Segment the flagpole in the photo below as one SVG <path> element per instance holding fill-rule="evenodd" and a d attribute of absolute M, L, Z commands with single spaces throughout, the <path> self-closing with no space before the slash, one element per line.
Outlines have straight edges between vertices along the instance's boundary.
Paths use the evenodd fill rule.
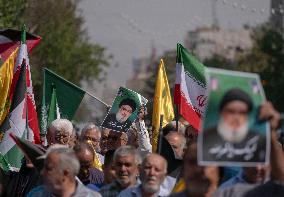
<path fill-rule="evenodd" d="M 159 133 L 159 137 L 158 144 L 159 142 L 158 147 L 158 152 L 160 155 L 162 146 L 163 132 L 162 128 L 163 120 L 163 115 L 160 115 L 160 124 Z"/>
<path fill-rule="evenodd" d="M 179 106 L 180 105 L 176 104 L 176 113 L 175 117 L 176 123 L 176 130 L 178 133 L 179 128 L 178 130 L 178 118 L 179 110 Z"/>
<path fill-rule="evenodd" d="M 95 99 L 106 106 L 106 107 L 110 106 L 95 96 L 88 92 L 84 90 L 86 94 L 87 94 L 91 97 Z"/>

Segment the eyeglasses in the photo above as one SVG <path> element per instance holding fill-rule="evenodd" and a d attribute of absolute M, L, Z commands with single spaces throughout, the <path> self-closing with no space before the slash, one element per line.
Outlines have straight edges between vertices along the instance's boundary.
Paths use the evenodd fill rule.
<path fill-rule="evenodd" d="M 97 139 L 89 136 L 85 136 L 82 138 L 86 141 L 90 140 L 91 141 L 97 143 L 98 143 L 101 141 Z"/>

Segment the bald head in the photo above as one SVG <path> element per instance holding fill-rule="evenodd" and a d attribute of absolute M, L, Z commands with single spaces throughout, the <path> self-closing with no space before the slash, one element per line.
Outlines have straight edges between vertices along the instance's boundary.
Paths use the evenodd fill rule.
<path fill-rule="evenodd" d="M 146 156 L 142 163 L 141 172 L 140 171 L 142 184 L 142 189 L 144 193 L 153 194 L 158 192 L 160 188 L 160 186 L 164 180 L 166 176 L 167 172 L 167 161 L 161 156 L 157 154 L 153 153 Z"/>
<path fill-rule="evenodd" d="M 166 139 L 172 147 L 175 154 L 175 157 L 178 159 L 182 159 L 184 154 L 184 150 L 186 145 L 186 139 L 183 134 L 182 134 L 178 132 L 171 132 L 165 136 Z"/>
<path fill-rule="evenodd" d="M 89 170 L 92 166 L 94 158 L 94 151 L 90 145 L 86 143 L 81 143 L 79 144 L 78 144 L 73 148 L 76 155 L 80 163 L 80 170 L 78 176 L 79 178 L 82 182 L 86 180 L 89 176 Z"/>

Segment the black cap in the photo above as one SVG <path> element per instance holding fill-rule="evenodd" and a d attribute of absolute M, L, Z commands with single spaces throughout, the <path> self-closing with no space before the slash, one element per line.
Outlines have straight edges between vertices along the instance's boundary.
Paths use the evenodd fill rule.
<path fill-rule="evenodd" d="M 220 103 L 219 110 L 220 111 L 222 111 L 225 105 L 230 102 L 233 101 L 241 101 L 247 104 L 249 113 L 251 111 L 253 107 L 253 103 L 251 98 L 247 93 L 242 90 L 238 88 L 233 88 L 235 89 L 230 89 L 230 90 L 226 92 L 222 99 Z"/>
<path fill-rule="evenodd" d="M 132 111 L 135 111 L 136 109 L 136 104 L 134 100 L 132 99 L 126 98 L 128 99 L 124 99 L 120 102 L 119 107 L 121 107 L 123 105 L 129 105 L 132 109 Z"/>

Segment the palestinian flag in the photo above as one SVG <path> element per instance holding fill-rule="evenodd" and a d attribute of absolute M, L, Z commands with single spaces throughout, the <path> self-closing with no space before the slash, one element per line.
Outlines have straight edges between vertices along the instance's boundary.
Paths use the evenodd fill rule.
<path fill-rule="evenodd" d="M 14 74 L 11 88 L 10 93 L 10 99 L 14 97 L 13 96 L 15 88 L 15 84 L 17 84 L 17 80 L 18 80 L 21 67 L 24 61 L 26 65 L 26 83 L 27 93 L 28 121 L 27 119 L 30 134 L 29 135 L 29 140 L 38 144 L 40 143 L 39 127 L 34 96 L 32 83 L 31 76 L 29 61 L 28 54 L 28 48 L 26 42 L 26 34 L 25 27 L 23 27 L 21 41 L 21 46 L 20 46 L 14 69 Z"/>
<path fill-rule="evenodd" d="M 20 168 L 21 164 L 21 159 L 23 158 L 23 154 L 21 152 L 15 144 L 15 143 L 12 139 L 9 134 L 12 133 L 17 136 L 22 138 L 28 136 L 26 132 L 26 126 L 27 104 L 26 99 L 27 95 L 26 90 L 26 67 L 24 60 L 19 73 L 19 77 L 15 87 L 15 91 L 13 96 L 9 114 L 8 115 L 0 127 L 0 135 L 2 136 L 0 144 L 0 151 L 2 155 L 11 166 L 15 168 Z"/>
<path fill-rule="evenodd" d="M 176 80 L 174 97 L 174 101 L 179 107 L 179 114 L 183 116 L 195 129 L 200 130 L 201 119 L 204 115 L 207 100 L 205 72 L 205 66 L 200 62 L 184 48 L 181 44 L 177 44 L 176 72 Z"/>
<path fill-rule="evenodd" d="M 2 29 L 4 30 L 0 30 L 0 63 L 2 66 L 2 63 L 6 61 L 6 60 L 16 49 L 20 47 L 21 43 L 21 31 L 12 29 Z M 29 53 L 30 53 L 33 48 L 40 42 L 41 38 L 39 36 L 28 33 L 26 33 L 26 39 L 27 49 Z"/>

